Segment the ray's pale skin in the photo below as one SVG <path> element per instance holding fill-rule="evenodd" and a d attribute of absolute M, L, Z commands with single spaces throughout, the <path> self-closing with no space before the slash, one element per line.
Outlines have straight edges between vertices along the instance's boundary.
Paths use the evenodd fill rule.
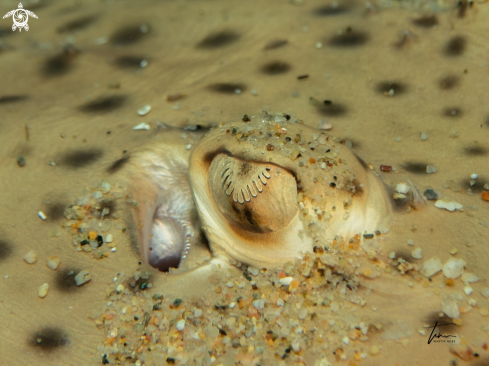
<path fill-rule="evenodd" d="M 164 270 L 177 265 L 182 260 L 181 270 L 205 271 L 214 263 L 228 266 L 229 259 L 260 268 L 276 267 L 301 256 L 304 252 L 312 252 L 315 245 L 327 247 L 332 240 L 347 240 L 356 234 L 371 233 L 386 225 L 392 212 L 392 201 L 384 186 L 363 161 L 348 148 L 323 131 L 307 126 L 301 120 L 290 121 L 282 115 L 273 116 L 264 112 L 250 121 L 224 123 L 213 129 L 200 139 L 196 138 L 190 153 L 182 143 L 157 143 L 135 154 L 131 161 L 133 195 L 138 203 L 134 213 L 142 257 L 153 266 Z M 199 234 L 201 226 L 209 242 L 212 260 L 203 264 L 199 256 L 207 250 Z"/>

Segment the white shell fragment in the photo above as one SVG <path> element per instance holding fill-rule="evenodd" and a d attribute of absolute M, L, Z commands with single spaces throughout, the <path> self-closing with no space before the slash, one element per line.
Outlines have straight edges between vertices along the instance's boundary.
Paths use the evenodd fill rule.
<path fill-rule="evenodd" d="M 47 294 L 49 289 L 49 285 L 48 283 L 44 283 L 44 284 L 40 286 L 38 290 L 38 294 L 40 298 L 44 298 Z"/>
<path fill-rule="evenodd" d="M 454 279 L 460 277 L 463 273 L 466 263 L 463 259 L 459 259 L 451 258 L 444 264 L 443 269 L 443 273 L 445 277 Z"/>
<path fill-rule="evenodd" d="M 397 183 L 396 190 L 397 192 L 403 194 L 407 194 L 410 190 L 409 186 L 405 183 L 399 183 L 398 185 Z"/>
<path fill-rule="evenodd" d="M 39 210 L 38 215 L 42 220 L 46 220 L 47 217 L 45 215 L 41 210 L 40 212 Z"/>
<path fill-rule="evenodd" d="M 446 297 L 448 298 L 443 299 L 441 309 L 444 314 L 453 319 L 458 319 L 460 316 L 460 312 L 458 304 L 456 300 L 450 297 Z"/>
<path fill-rule="evenodd" d="M 79 286 L 91 280 L 91 277 L 88 271 L 86 270 L 81 270 L 75 277 L 75 281 L 77 286 Z"/>
<path fill-rule="evenodd" d="M 293 277 L 286 277 L 279 279 L 280 284 L 284 286 L 289 286 L 291 283 L 293 279 Z"/>
<path fill-rule="evenodd" d="M 133 127 L 133 130 L 150 130 L 150 125 L 144 122 L 141 123 Z"/>
<path fill-rule="evenodd" d="M 448 211 L 461 210 L 463 207 L 464 206 L 459 203 L 454 201 L 448 201 L 445 199 L 441 200 L 437 200 L 435 204 L 436 207 L 448 210 Z"/>
<path fill-rule="evenodd" d="M 430 277 L 442 270 L 443 266 L 442 261 L 438 258 L 434 257 L 425 262 L 423 266 L 423 273 L 426 277 Z"/>
<path fill-rule="evenodd" d="M 144 105 L 144 106 L 138 109 L 137 111 L 138 115 L 143 116 L 149 113 L 151 109 L 151 106 L 149 105 Z"/>
<path fill-rule="evenodd" d="M 60 263 L 60 259 L 56 256 L 52 256 L 48 259 L 47 266 L 52 270 L 56 270 L 58 267 Z"/>
<path fill-rule="evenodd" d="M 25 262 L 26 262 L 29 264 L 34 264 L 37 260 L 37 253 L 33 250 L 32 250 L 25 254 L 23 258 Z"/>
<path fill-rule="evenodd" d="M 462 277 L 461 278 L 465 285 L 466 284 L 468 287 L 469 283 L 474 283 L 479 281 L 480 280 L 478 276 L 472 273 L 466 272 L 462 275 Z"/>
<path fill-rule="evenodd" d="M 416 259 L 421 259 L 422 257 L 422 252 L 421 248 L 416 248 L 416 249 L 412 251 L 412 254 L 411 252 L 413 258 Z"/>

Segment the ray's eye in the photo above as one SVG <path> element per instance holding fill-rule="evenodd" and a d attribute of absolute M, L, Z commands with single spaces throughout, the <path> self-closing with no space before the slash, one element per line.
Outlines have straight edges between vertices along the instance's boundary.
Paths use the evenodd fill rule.
<path fill-rule="evenodd" d="M 229 222 L 242 229 L 257 233 L 265 233 L 277 231 L 286 227 L 296 215 L 298 210 L 297 203 L 297 187 L 295 178 L 285 169 L 273 164 L 259 163 L 240 159 L 222 154 L 213 159 L 210 167 L 209 182 L 213 198 L 222 214 Z"/>

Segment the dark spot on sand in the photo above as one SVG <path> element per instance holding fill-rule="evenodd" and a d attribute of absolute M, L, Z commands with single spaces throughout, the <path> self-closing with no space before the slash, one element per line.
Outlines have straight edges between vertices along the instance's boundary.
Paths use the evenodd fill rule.
<path fill-rule="evenodd" d="M 319 7 L 314 9 L 313 12 L 314 15 L 322 17 L 327 17 L 340 15 L 345 13 L 349 11 L 349 8 L 345 6 L 339 5 L 335 2 L 334 4 Z"/>
<path fill-rule="evenodd" d="M 60 328 L 56 327 L 44 327 L 30 336 L 29 339 L 29 344 L 33 347 L 38 347 L 45 351 L 52 351 L 58 348 L 67 344 L 69 340 L 64 332 Z"/>
<path fill-rule="evenodd" d="M 403 164 L 402 163 L 403 168 L 407 171 L 414 174 L 426 174 L 426 169 L 428 164 L 423 162 L 408 162 Z"/>
<path fill-rule="evenodd" d="M 141 40 L 148 34 L 149 30 L 148 26 L 143 24 L 138 25 L 133 25 L 124 27 L 119 29 L 112 35 L 110 39 L 111 43 L 118 45 L 129 45 L 137 42 Z"/>
<path fill-rule="evenodd" d="M 465 154 L 473 156 L 483 156 L 487 154 L 488 153 L 488 149 L 484 147 L 480 146 L 470 146 L 472 147 L 468 147 L 464 148 L 464 150 Z"/>
<path fill-rule="evenodd" d="M 96 17 L 92 15 L 88 15 L 90 16 L 86 16 L 75 19 L 68 22 L 57 28 L 57 32 L 60 33 L 72 32 L 81 30 L 87 27 L 93 23 L 95 21 Z"/>
<path fill-rule="evenodd" d="M 117 172 L 123 168 L 129 161 L 131 156 L 127 155 L 115 161 L 107 168 L 106 172 L 110 174 L 116 173 Z"/>
<path fill-rule="evenodd" d="M 76 56 L 78 56 L 80 52 L 79 50 L 72 46 L 65 46 L 62 52 L 46 60 L 43 66 L 42 71 L 45 77 L 52 77 L 61 76 L 67 73 L 72 67 L 72 62 Z"/>
<path fill-rule="evenodd" d="M 0 97 L 0 104 L 6 104 L 20 102 L 25 100 L 29 98 L 28 97 L 27 95 L 8 95 Z"/>
<path fill-rule="evenodd" d="M 367 33 L 359 31 L 353 31 L 349 26 L 343 33 L 335 35 L 329 39 L 329 45 L 335 47 L 344 48 L 357 47 L 362 45 L 366 43 L 369 38 Z"/>
<path fill-rule="evenodd" d="M 289 71 L 291 67 L 288 63 L 281 61 L 273 61 L 263 65 L 261 68 L 261 72 L 265 74 L 272 75 L 284 74 L 285 73 Z"/>
<path fill-rule="evenodd" d="M 246 90 L 246 86 L 244 84 L 238 83 L 215 83 L 208 86 L 208 88 L 212 91 L 223 94 L 237 94 L 235 90 L 241 90 L 239 91 L 244 92 Z"/>
<path fill-rule="evenodd" d="M 103 151 L 99 149 L 91 149 L 89 150 L 77 150 L 71 151 L 67 153 L 60 159 L 62 164 L 67 166 L 71 168 L 79 168 L 84 167 L 93 163 L 99 159 L 103 156 Z"/>
<path fill-rule="evenodd" d="M 229 45 L 237 41 L 240 37 L 240 35 L 234 31 L 228 30 L 225 30 L 210 34 L 207 36 L 197 44 L 197 48 L 206 49 L 214 49 L 224 47 Z"/>
<path fill-rule="evenodd" d="M 418 18 L 412 20 L 413 24 L 419 27 L 426 28 L 432 28 L 437 25 L 438 25 L 438 19 L 435 15 L 432 15 L 428 16 L 422 16 Z"/>
<path fill-rule="evenodd" d="M 276 39 L 278 40 L 273 40 L 267 43 L 265 47 L 264 48 L 265 50 L 269 50 L 279 48 L 284 46 L 288 44 L 288 41 L 285 39 Z"/>
<path fill-rule="evenodd" d="M 444 47 L 444 51 L 445 55 L 450 56 L 458 56 L 463 54 L 466 49 L 467 42 L 465 37 L 459 35 L 453 37 L 446 43 Z"/>
<path fill-rule="evenodd" d="M 396 96 L 405 92 L 407 88 L 405 84 L 399 82 L 389 81 L 385 81 L 377 84 L 376 87 L 377 92 L 386 96 Z"/>
<path fill-rule="evenodd" d="M 0 38 L 2 37 L 11 36 L 9 35 L 17 34 L 17 32 L 13 32 L 11 26 L 10 28 L 4 27 L 0 27 Z"/>
<path fill-rule="evenodd" d="M 13 247 L 9 242 L 4 239 L 0 239 L 0 261 L 3 261 L 9 257 L 13 252 Z"/>
<path fill-rule="evenodd" d="M 425 316 L 422 323 L 426 323 L 428 327 L 433 327 L 437 321 L 438 325 L 452 323 L 452 324 L 443 326 L 439 328 L 442 334 L 453 334 L 457 333 L 458 327 L 453 323 L 453 319 L 444 314 L 437 311 L 433 311 Z M 431 334 L 432 328 L 425 328 L 427 335 Z M 440 318 L 440 314 L 443 314 L 441 317 Z"/>
<path fill-rule="evenodd" d="M 109 211 L 109 213 L 103 217 L 108 218 L 110 218 L 112 214 L 116 211 L 117 207 L 116 202 L 112 200 L 105 201 L 105 200 L 99 203 L 98 211 L 102 212 L 104 209 L 108 209 Z"/>
<path fill-rule="evenodd" d="M 123 105 L 127 98 L 122 95 L 111 95 L 113 96 L 102 97 L 95 100 L 89 102 L 79 107 L 80 111 L 87 113 L 102 113 L 114 111 L 114 110 L 119 108 Z"/>
<path fill-rule="evenodd" d="M 331 117 L 335 117 L 343 115 L 347 112 L 347 108 L 342 104 L 336 103 L 329 102 L 331 103 L 325 103 L 319 104 L 316 106 L 319 113 L 325 116 Z"/>
<path fill-rule="evenodd" d="M 123 68 L 140 68 L 142 62 L 147 60 L 146 58 L 138 56 L 133 56 L 127 55 L 125 56 L 121 56 L 116 58 L 115 60 L 115 64 L 120 67 Z"/>
<path fill-rule="evenodd" d="M 74 277 L 80 272 L 80 269 L 62 269 L 64 270 L 59 269 L 55 273 L 54 281 L 56 289 L 62 292 L 67 293 L 71 293 L 76 291 L 80 288 L 76 284 Z"/>
<path fill-rule="evenodd" d="M 484 190 L 484 186 L 487 181 L 484 177 L 479 176 L 478 179 L 474 180 L 475 181 L 474 185 L 471 185 L 471 179 L 469 178 L 465 178 L 460 181 L 460 184 L 461 188 L 466 189 L 471 189 L 473 193 L 474 192 L 479 193 L 483 191 Z"/>
<path fill-rule="evenodd" d="M 58 203 L 53 203 L 47 204 L 45 209 L 44 210 L 46 214 L 48 220 L 51 220 L 56 221 L 62 219 L 64 216 L 64 211 L 67 206 L 67 205 L 62 203 L 56 202 Z"/>
<path fill-rule="evenodd" d="M 439 86 L 441 90 L 449 90 L 454 88 L 458 86 L 460 82 L 460 78 L 458 76 L 454 75 L 450 75 L 443 77 L 439 82 Z"/>
<path fill-rule="evenodd" d="M 457 117 L 461 117 L 463 113 L 462 112 L 461 108 L 457 107 L 448 107 L 443 110 L 443 115 L 447 117 L 455 118 Z"/>

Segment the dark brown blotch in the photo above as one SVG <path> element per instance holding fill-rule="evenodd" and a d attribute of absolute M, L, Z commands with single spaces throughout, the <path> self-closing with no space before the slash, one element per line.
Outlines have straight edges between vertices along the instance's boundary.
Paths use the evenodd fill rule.
<path fill-rule="evenodd" d="M 244 92 L 246 90 L 246 86 L 244 84 L 240 83 L 215 83 L 208 86 L 208 89 L 214 92 L 220 93 L 223 94 L 240 94 L 235 92 L 237 91 L 235 90 L 241 90 L 239 91 Z"/>
<path fill-rule="evenodd" d="M 332 117 L 337 117 L 346 114 L 347 110 L 346 106 L 342 105 L 344 104 L 330 102 L 330 103 L 321 103 L 316 106 L 317 109 L 319 113 L 325 116 Z"/>
<path fill-rule="evenodd" d="M 148 26 L 144 25 L 134 25 L 123 27 L 118 30 L 111 36 L 110 41 L 114 44 L 123 46 L 132 44 L 141 41 L 149 32 Z"/>
<path fill-rule="evenodd" d="M 55 284 L 55 288 L 60 291 L 66 293 L 71 293 L 77 291 L 80 287 L 76 285 L 75 277 L 81 270 L 77 268 L 75 269 L 58 269 L 55 274 L 54 282 Z"/>
<path fill-rule="evenodd" d="M 6 260 L 13 252 L 13 247 L 11 243 L 4 239 L 0 239 L 0 262 Z"/>
<path fill-rule="evenodd" d="M 87 113 L 104 113 L 113 111 L 121 107 L 125 102 L 127 98 L 123 95 L 112 95 L 110 96 L 102 97 L 95 100 L 89 102 L 79 107 L 80 111 Z"/>
<path fill-rule="evenodd" d="M 341 48 L 346 48 L 357 47 L 365 44 L 369 39 L 367 32 L 355 31 L 349 27 L 341 34 L 337 34 L 330 38 L 328 44 L 331 46 Z"/>
<path fill-rule="evenodd" d="M 288 44 L 288 40 L 284 39 L 276 39 L 278 40 L 273 40 L 267 43 L 265 47 L 264 48 L 265 50 L 269 50 L 279 48 L 284 46 Z"/>
<path fill-rule="evenodd" d="M 73 46 L 65 46 L 62 52 L 46 60 L 43 66 L 42 71 L 45 77 L 50 77 L 61 76 L 65 74 L 72 69 L 73 61 L 79 54 L 81 52 Z"/>
<path fill-rule="evenodd" d="M 28 97 L 27 95 L 7 95 L 5 96 L 0 97 L 0 104 L 4 104 L 15 103 L 23 101 L 29 98 Z"/>
<path fill-rule="evenodd" d="M 458 327 L 453 323 L 453 319 L 444 314 L 440 317 L 441 312 L 437 311 L 433 311 L 425 316 L 422 323 L 426 323 L 428 327 L 433 327 L 437 323 L 439 327 L 441 324 L 442 326 L 438 329 L 440 330 L 442 334 L 453 334 L 458 333 Z M 430 335 L 433 328 L 426 328 L 426 333 Z M 447 324 L 443 325 L 442 324 Z"/>
<path fill-rule="evenodd" d="M 426 174 L 426 170 L 428 163 L 420 162 L 407 162 L 401 165 L 405 168 L 405 170 L 411 173 L 416 174 Z"/>
<path fill-rule="evenodd" d="M 197 48 L 204 49 L 214 49 L 224 47 L 229 45 L 237 41 L 240 37 L 240 35 L 234 31 L 228 30 L 225 30 L 210 34 L 207 36 L 197 44 Z"/>
<path fill-rule="evenodd" d="M 460 78 L 458 76 L 454 75 L 448 75 L 439 80 L 439 88 L 442 90 L 449 90 L 453 89 L 458 86 L 460 82 Z"/>
<path fill-rule="evenodd" d="M 464 148 L 465 155 L 466 154 L 472 156 L 483 156 L 487 155 L 488 151 L 488 149 L 484 147 L 475 145 L 476 146 L 472 146 Z"/>
<path fill-rule="evenodd" d="M 314 15 L 322 17 L 328 17 L 340 15 L 346 13 L 350 10 L 347 6 L 339 5 L 335 2 L 334 4 L 319 7 L 314 9 L 313 12 Z"/>
<path fill-rule="evenodd" d="M 64 217 L 64 211 L 67 206 L 68 205 L 58 202 L 53 203 L 47 204 L 45 209 L 44 210 L 46 214 L 48 220 L 58 221 Z"/>
<path fill-rule="evenodd" d="M 56 327 L 44 327 L 30 336 L 29 340 L 29 344 L 33 347 L 37 347 L 45 351 L 52 351 L 70 342 L 67 336 L 60 328 Z"/>
<path fill-rule="evenodd" d="M 460 184 L 461 188 L 466 190 L 470 189 L 472 192 L 481 193 L 484 189 L 485 182 L 488 182 L 484 177 L 480 176 L 475 180 L 473 185 L 471 185 L 471 179 L 469 178 L 465 178 L 460 181 Z"/>
<path fill-rule="evenodd" d="M 92 24 L 96 20 L 96 16 L 91 15 L 87 16 L 86 16 L 75 19 L 68 22 L 57 28 L 57 32 L 60 33 L 72 32 L 81 30 L 87 27 Z"/>
<path fill-rule="evenodd" d="M 379 82 L 376 86 L 376 90 L 381 94 L 387 96 L 396 96 L 403 93 L 407 90 L 407 86 L 404 84 L 400 82 L 390 81 L 385 81 L 383 82 Z"/>
<path fill-rule="evenodd" d="M 115 60 L 115 64 L 120 67 L 123 68 L 140 68 L 142 62 L 147 60 L 146 58 L 138 56 L 124 55 L 126 56 L 121 56 L 116 58 Z"/>
<path fill-rule="evenodd" d="M 438 20 L 437 16 L 433 15 L 425 15 L 427 16 L 422 16 L 418 18 L 412 20 L 413 24 L 419 27 L 426 28 L 432 28 L 438 25 Z"/>
<path fill-rule="evenodd" d="M 94 149 L 84 150 L 76 150 L 68 152 L 61 157 L 60 161 L 62 165 L 65 165 L 71 168 L 79 168 L 87 166 L 95 162 L 100 159 L 103 155 L 103 151 L 99 149 Z"/>
<path fill-rule="evenodd" d="M 457 107 L 448 107 L 443 110 L 443 115 L 447 117 L 453 118 L 457 118 L 462 116 L 463 112 L 461 108 Z"/>
<path fill-rule="evenodd" d="M 109 213 L 103 217 L 108 218 L 110 218 L 117 208 L 117 205 L 115 201 L 113 200 L 104 200 L 100 202 L 98 208 L 97 206 L 97 210 L 101 212 L 105 209 L 109 209 Z"/>
<path fill-rule="evenodd" d="M 8 36 L 15 34 L 17 34 L 17 32 L 13 32 L 12 29 L 13 28 L 1 27 L 0 28 L 0 38 Z"/>
<path fill-rule="evenodd" d="M 267 63 L 263 65 L 260 69 L 261 72 L 268 75 L 277 75 L 287 73 L 291 68 L 291 67 L 288 63 L 281 61 L 273 61 Z"/>
<path fill-rule="evenodd" d="M 111 174 L 115 173 L 119 171 L 129 162 L 130 158 L 129 154 L 115 161 L 107 168 L 106 172 L 110 174 Z"/>
<path fill-rule="evenodd" d="M 444 52 L 446 56 L 459 56 L 463 54 L 465 52 L 467 44 L 467 41 L 465 37 L 458 35 L 453 37 L 445 44 L 444 48 Z"/>

